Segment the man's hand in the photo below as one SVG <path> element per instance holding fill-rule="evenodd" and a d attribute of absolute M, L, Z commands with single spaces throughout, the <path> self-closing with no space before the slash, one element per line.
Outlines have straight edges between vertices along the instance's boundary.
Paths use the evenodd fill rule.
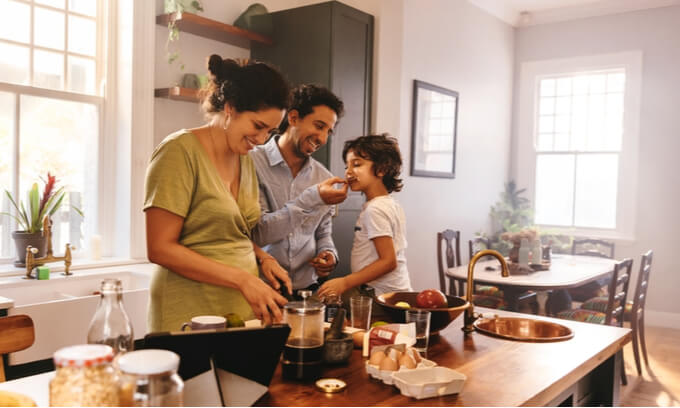
<path fill-rule="evenodd" d="M 322 182 L 317 185 L 320 195 L 325 204 L 330 205 L 338 204 L 343 202 L 347 198 L 348 190 L 348 185 L 346 181 L 338 177 L 332 177 Z M 338 189 L 334 187 L 334 184 L 343 184 L 342 188 Z"/>
<path fill-rule="evenodd" d="M 336 264 L 336 260 L 334 255 L 331 251 L 325 250 L 318 254 L 316 257 L 309 261 L 312 266 L 316 269 L 317 276 L 322 278 L 328 276 L 335 268 Z"/>

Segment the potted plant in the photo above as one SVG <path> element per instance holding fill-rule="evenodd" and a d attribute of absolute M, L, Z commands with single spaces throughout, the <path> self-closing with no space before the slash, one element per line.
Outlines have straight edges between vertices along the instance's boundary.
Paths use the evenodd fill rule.
<path fill-rule="evenodd" d="M 166 51 L 168 64 L 173 64 L 173 62 L 178 61 L 180 66 L 180 70 L 184 71 L 184 63 L 179 58 L 180 56 L 179 51 L 170 51 L 170 44 L 179 40 L 179 35 L 180 31 L 176 21 L 181 18 L 183 12 L 188 12 L 195 13 L 204 11 L 202 4 L 200 0 L 164 0 L 164 9 L 165 13 L 172 14 L 168 22 L 168 37 L 166 43 Z"/>
<path fill-rule="evenodd" d="M 36 257 L 41 257 L 45 254 L 47 242 L 47 238 L 42 235 L 44 216 L 50 217 L 57 212 L 61 205 L 65 195 L 64 188 L 61 187 L 55 190 L 56 178 L 48 172 L 42 195 L 40 197 L 38 183 L 34 183 L 28 194 L 28 199 L 25 206 L 23 201 L 14 199 L 9 191 L 5 190 L 6 194 L 16 211 L 16 215 L 4 212 L 0 214 L 11 217 L 17 222 L 19 230 L 12 232 L 12 236 L 15 241 L 17 252 L 17 259 L 14 263 L 16 267 L 21 267 L 25 266 L 26 247 L 30 245 L 39 251 Z M 73 208 L 82 216 L 82 212 L 78 209 L 74 207 Z"/>

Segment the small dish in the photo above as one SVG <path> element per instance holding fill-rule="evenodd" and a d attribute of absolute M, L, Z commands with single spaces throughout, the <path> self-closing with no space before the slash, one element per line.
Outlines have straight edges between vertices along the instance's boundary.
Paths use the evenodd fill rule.
<path fill-rule="evenodd" d="M 460 393 L 467 378 L 464 374 L 446 367 L 436 366 L 427 368 L 401 371 L 395 372 L 392 376 L 395 385 L 403 395 L 418 399 L 422 399 L 440 396 L 444 395 Z"/>

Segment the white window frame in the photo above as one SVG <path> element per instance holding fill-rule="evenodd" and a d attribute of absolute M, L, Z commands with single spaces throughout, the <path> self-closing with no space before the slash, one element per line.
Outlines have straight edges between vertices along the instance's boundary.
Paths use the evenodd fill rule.
<path fill-rule="evenodd" d="M 559 234 L 590 237 L 623 241 L 631 241 L 635 239 L 637 199 L 639 129 L 642 64 L 642 51 L 628 51 L 618 53 L 550 60 L 533 61 L 522 63 L 520 70 L 516 143 L 513 166 L 515 179 L 520 187 L 526 187 L 528 196 L 535 204 L 536 158 L 536 146 L 539 91 L 539 84 L 542 77 L 619 68 L 624 68 L 626 75 L 624 95 L 624 119 L 621 151 L 619 155 L 616 228 L 608 229 L 573 227 L 544 226 L 544 229 Z"/>

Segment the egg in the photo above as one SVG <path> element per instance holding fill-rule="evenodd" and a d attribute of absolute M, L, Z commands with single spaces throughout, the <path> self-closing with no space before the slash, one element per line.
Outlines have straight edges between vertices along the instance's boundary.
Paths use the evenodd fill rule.
<path fill-rule="evenodd" d="M 408 352 L 409 354 L 414 360 L 416 364 L 416 365 L 420 363 L 422 359 L 422 358 L 417 350 L 413 348 L 409 348 Z"/>
<path fill-rule="evenodd" d="M 408 354 L 404 354 L 399 360 L 399 366 L 403 368 L 409 369 L 413 369 L 416 368 L 416 364 L 413 358 Z"/>
<path fill-rule="evenodd" d="M 379 366 L 380 370 L 389 371 L 397 371 L 399 367 L 399 366 L 396 360 L 395 360 L 390 357 L 385 357 L 381 362 Z"/>
<path fill-rule="evenodd" d="M 388 356 L 398 362 L 402 355 L 402 352 L 394 348 L 390 348 L 388 354 Z"/>
<path fill-rule="evenodd" d="M 352 333 L 354 345 L 355 348 L 362 348 L 363 346 L 363 341 L 365 333 L 365 331 L 362 330 Z"/>
<path fill-rule="evenodd" d="M 386 357 L 385 353 L 381 350 L 379 350 L 372 353 L 369 359 L 369 364 L 379 366 L 380 364 Z"/>

